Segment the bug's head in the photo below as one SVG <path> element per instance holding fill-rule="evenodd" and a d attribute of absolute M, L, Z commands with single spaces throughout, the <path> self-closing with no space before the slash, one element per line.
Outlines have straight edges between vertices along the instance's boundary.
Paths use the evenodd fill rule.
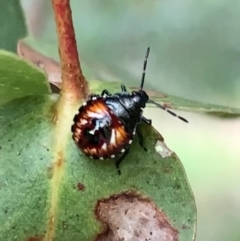
<path fill-rule="evenodd" d="M 146 106 L 147 101 L 148 103 L 149 97 L 145 91 L 144 90 L 140 90 L 138 91 L 133 91 L 132 93 L 133 97 L 133 101 L 137 104 L 142 108 L 145 108 Z"/>

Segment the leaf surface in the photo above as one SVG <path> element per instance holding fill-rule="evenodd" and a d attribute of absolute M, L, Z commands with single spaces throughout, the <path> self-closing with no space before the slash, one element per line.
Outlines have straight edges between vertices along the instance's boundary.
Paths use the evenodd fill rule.
<path fill-rule="evenodd" d="M 0 49 L 0 104 L 5 103 L 13 99 L 29 95 L 38 95 L 45 94 L 49 92 L 49 86 L 46 82 L 46 76 L 37 69 L 33 68 L 33 66 L 24 61 L 16 55 L 6 51 Z"/>
<path fill-rule="evenodd" d="M 130 153 L 120 167 L 122 173 L 119 177 L 113 160 L 98 161 L 86 158 L 75 145 L 71 137 L 71 127 L 73 117 L 79 107 L 70 107 L 66 113 L 58 113 L 63 120 L 60 125 L 55 122 L 56 114 L 55 104 L 58 96 L 48 95 L 37 96 L 33 95 L 14 99 L 5 103 L 0 106 L 0 201 L 0 240 L 90 240 L 112 240 L 123 237 L 127 238 L 131 237 L 150 238 L 157 241 L 161 237 L 174 240 L 193 240 L 195 236 L 196 222 L 196 211 L 194 198 L 190 188 L 182 165 L 176 154 L 167 148 L 161 135 L 152 127 L 142 124 L 141 127 L 148 152 L 144 151 L 140 146 L 136 138 L 133 142 Z M 33 70 L 26 68 L 20 82 L 27 84 Z M 14 76 L 15 70 L 3 72 L 6 83 Z M 33 86 L 39 82 L 32 82 Z M 157 149 L 154 147 L 158 143 Z"/>
<path fill-rule="evenodd" d="M 66 137 L 67 147 L 59 156 L 59 161 L 53 158 L 55 151 L 53 142 L 61 133 L 54 132 L 52 107 L 54 103 L 47 97 L 26 97 L 14 100 L 2 106 L 0 110 L 1 140 L 1 171 L 0 180 L 2 184 L 0 205 L 1 209 L 1 225 L 0 234 L 1 240 L 13 240 L 16 235 L 21 240 L 27 240 L 30 236 L 44 235 L 45 231 L 50 229 L 48 225 L 52 225 L 49 219 L 54 218 L 56 226 L 55 230 L 56 240 L 91 240 L 97 233 L 101 233 L 101 226 L 94 212 L 98 201 L 126 191 L 132 191 L 143 198 L 148 197 L 166 216 L 171 226 L 179 231 L 180 240 L 191 240 L 194 235 L 196 218 L 194 198 L 187 182 L 183 168 L 177 156 L 173 153 L 168 157 L 162 158 L 154 148 L 157 141 L 163 142 L 162 138 L 151 126 L 141 125 L 146 141 L 148 152 L 143 150 L 135 139 L 130 153 L 121 165 L 122 174 L 118 176 L 113 160 L 105 161 L 96 161 L 83 156 L 74 144 L 70 136 Z M 54 213 L 50 210 L 56 205 Z"/>

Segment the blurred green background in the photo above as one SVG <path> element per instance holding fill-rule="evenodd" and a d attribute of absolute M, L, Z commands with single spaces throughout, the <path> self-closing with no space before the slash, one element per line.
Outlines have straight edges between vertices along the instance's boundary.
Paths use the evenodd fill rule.
<path fill-rule="evenodd" d="M 170 94 L 205 102 L 226 105 L 233 107 L 240 107 L 240 0 L 161 0 L 157 1 L 115 0 L 72 0 L 73 16 L 79 51 L 84 73 L 88 79 L 95 79 L 111 81 L 119 80 L 131 86 L 139 86 L 144 56 L 147 46 L 151 47 L 146 80 L 146 88 L 150 88 Z M 145 115 L 153 119 L 153 124 L 164 137 L 168 147 L 176 152 L 185 167 L 187 175 L 195 196 L 198 212 L 197 241 L 240 241 L 240 236 L 240 131 L 240 119 L 222 119 L 191 113 L 178 113 L 190 120 L 188 125 L 179 121 L 160 110 L 154 108 L 150 108 L 145 111 Z M 27 41 L 41 52 L 48 56 L 58 60 L 58 50 L 55 26 L 50 0 L 21 0 L 25 14 L 30 36 Z"/>

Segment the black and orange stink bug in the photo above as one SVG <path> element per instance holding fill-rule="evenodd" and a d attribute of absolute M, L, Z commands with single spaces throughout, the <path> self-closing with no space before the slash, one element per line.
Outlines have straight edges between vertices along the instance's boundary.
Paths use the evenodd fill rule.
<path fill-rule="evenodd" d="M 147 60 L 150 50 L 148 47 L 144 63 L 140 89 L 131 93 L 127 92 L 126 87 L 121 85 L 122 92 L 113 94 L 109 93 L 106 89 L 102 91 L 101 95 L 91 95 L 87 101 L 79 108 L 79 113 L 74 116 L 74 123 L 72 126 L 73 139 L 82 152 L 91 158 L 100 160 L 112 158 L 116 158 L 116 165 L 119 175 L 120 173 L 119 166 L 129 152 L 134 135 L 137 134 L 139 139 L 139 143 L 146 152 L 148 150 L 144 145 L 144 138 L 141 132 L 139 125 L 141 121 L 151 125 L 151 121 L 143 116 L 143 110 L 146 106 L 146 103 L 151 103 L 184 121 L 189 122 L 185 119 L 177 115 L 163 106 L 149 99 L 149 97 L 143 88 L 145 77 L 145 72 L 147 64 Z"/>

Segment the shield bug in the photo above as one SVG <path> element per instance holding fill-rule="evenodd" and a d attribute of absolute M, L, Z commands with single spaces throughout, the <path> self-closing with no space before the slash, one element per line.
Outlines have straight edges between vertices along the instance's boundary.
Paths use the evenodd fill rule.
<path fill-rule="evenodd" d="M 152 101 L 143 89 L 145 78 L 145 72 L 150 49 L 148 46 L 144 62 L 141 83 L 139 90 L 129 93 L 124 85 L 121 85 L 122 92 L 118 93 L 112 94 L 106 89 L 102 91 L 101 95 L 91 95 L 86 102 L 85 101 L 79 109 L 79 113 L 75 115 L 72 127 L 73 139 L 82 152 L 89 157 L 95 159 L 104 160 L 102 159 L 116 158 L 116 165 L 119 175 L 120 173 L 119 166 L 126 156 L 128 155 L 133 138 L 137 133 L 139 143 L 144 150 L 147 151 L 147 149 L 144 145 L 144 137 L 139 126 L 141 121 L 151 126 L 151 121 L 143 116 L 143 110 L 146 106 L 146 103 L 151 103 L 185 122 L 189 122 L 186 119 L 169 110 L 160 104 Z"/>

